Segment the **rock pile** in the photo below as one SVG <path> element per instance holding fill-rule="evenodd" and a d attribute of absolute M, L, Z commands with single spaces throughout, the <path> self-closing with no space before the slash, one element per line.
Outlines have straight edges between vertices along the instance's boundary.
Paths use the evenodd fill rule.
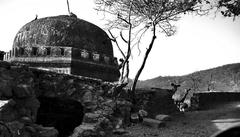
<path fill-rule="evenodd" d="M 22 71 L 16 71 L 12 70 L 10 64 L 4 63 L 6 62 L 1 62 L 0 69 L 0 98 L 1 100 L 0 117 L 1 124 L 0 128 L 1 132 L 1 136 L 7 137 L 16 136 L 20 136 L 29 137 L 33 136 L 46 137 L 57 137 L 58 131 L 54 128 L 46 128 L 39 125 L 35 124 L 36 121 L 37 111 L 40 105 L 40 103 L 36 97 L 35 90 L 33 84 L 33 74 L 29 71 L 23 68 Z"/>

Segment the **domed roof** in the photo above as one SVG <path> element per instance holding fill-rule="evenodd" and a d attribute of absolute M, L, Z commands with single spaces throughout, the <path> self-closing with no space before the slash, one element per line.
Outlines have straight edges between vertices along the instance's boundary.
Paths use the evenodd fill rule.
<path fill-rule="evenodd" d="M 111 41 L 106 33 L 100 28 L 95 25 L 81 19 L 80 19 L 66 15 L 59 15 L 61 16 L 48 17 L 35 20 L 28 23 L 21 28 L 17 34 L 14 40 L 14 47 L 29 47 L 53 46 L 70 47 L 87 50 L 91 52 L 96 52 L 100 54 L 105 54 L 109 56 L 113 56 L 113 50 L 112 46 Z"/>

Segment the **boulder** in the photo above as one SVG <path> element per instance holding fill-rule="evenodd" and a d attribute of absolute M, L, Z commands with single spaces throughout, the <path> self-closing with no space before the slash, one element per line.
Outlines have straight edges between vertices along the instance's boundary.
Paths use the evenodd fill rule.
<path fill-rule="evenodd" d="M 153 119 L 148 118 L 144 118 L 143 121 L 143 125 L 144 125 L 155 128 L 164 127 L 166 126 L 165 122 Z"/>

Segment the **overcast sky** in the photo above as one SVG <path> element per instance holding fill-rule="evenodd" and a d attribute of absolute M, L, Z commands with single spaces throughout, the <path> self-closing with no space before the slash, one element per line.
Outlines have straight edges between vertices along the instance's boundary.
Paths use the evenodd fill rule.
<path fill-rule="evenodd" d="M 203 17 L 188 15 L 177 22 L 177 32 L 174 36 L 166 37 L 163 35 L 158 35 L 156 41 L 140 79 L 148 79 L 161 76 L 185 75 L 197 71 L 215 67 L 226 64 L 235 63 L 240 63 L 240 18 L 234 21 L 230 18 L 225 18 L 221 16 L 214 17 L 214 16 Z M 24 25 L 34 19 L 36 14 L 38 14 L 38 18 L 57 15 L 68 14 L 67 9 L 66 0 L 0 0 L 0 15 L 1 19 L 0 24 L 0 50 L 7 51 L 11 49 L 13 42 L 13 40 L 18 30 Z M 80 18 L 97 25 L 102 28 L 104 28 L 104 23 L 102 19 L 93 8 L 95 7 L 93 0 L 69 0 L 70 4 L 71 10 L 74 13 Z M 134 55 L 130 65 L 130 78 L 133 78 L 140 65 L 145 47 L 143 47 L 141 56 Z M 115 46 L 114 56 L 121 57 Z M 147 39 L 143 44 L 147 43 Z"/>

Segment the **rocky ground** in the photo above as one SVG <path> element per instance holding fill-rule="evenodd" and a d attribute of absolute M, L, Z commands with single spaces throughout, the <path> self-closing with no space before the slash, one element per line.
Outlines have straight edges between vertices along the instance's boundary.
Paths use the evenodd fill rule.
<path fill-rule="evenodd" d="M 172 116 L 172 120 L 166 122 L 166 126 L 162 128 L 155 129 L 153 128 L 147 127 L 141 124 L 137 124 L 126 129 L 130 132 L 129 133 L 128 135 L 123 135 L 126 137 L 208 137 L 219 131 L 223 130 L 227 128 L 235 125 L 240 124 L 240 102 L 231 102 L 233 103 L 221 104 L 220 104 L 208 110 L 190 112 L 186 112 L 183 114 L 177 114 Z"/>

